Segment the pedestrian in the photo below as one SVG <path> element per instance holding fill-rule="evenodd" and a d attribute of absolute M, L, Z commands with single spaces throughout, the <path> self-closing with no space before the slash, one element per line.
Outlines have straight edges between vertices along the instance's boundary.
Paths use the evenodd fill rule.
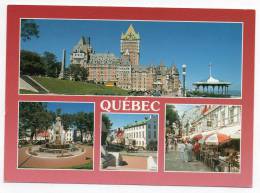
<path fill-rule="evenodd" d="M 191 151 L 192 153 L 192 148 L 193 148 L 189 141 L 187 139 L 185 143 L 185 147 L 184 158 L 185 162 L 189 162 L 193 159 L 191 159 L 192 155 Z"/>
<path fill-rule="evenodd" d="M 186 161 L 190 162 L 194 159 L 191 158 L 193 157 L 192 153 L 193 149 L 193 146 L 189 140 L 187 143 L 187 147 L 188 153 L 187 151 L 188 155 L 188 160 Z"/>
<path fill-rule="evenodd" d="M 184 161 L 184 155 L 185 145 L 183 141 L 181 139 L 180 142 L 178 144 L 178 148 L 179 156 L 182 161 Z"/>
<path fill-rule="evenodd" d="M 195 145 L 194 143 L 193 149 L 195 156 L 196 160 L 199 161 L 200 155 L 200 145 L 196 139 Z"/>
<path fill-rule="evenodd" d="M 174 138 L 174 148 L 176 152 L 177 150 L 177 144 L 178 146 L 177 140 L 178 139 Z"/>
<path fill-rule="evenodd" d="M 167 154 L 168 152 L 168 134 L 166 134 L 165 143 L 165 150 Z"/>

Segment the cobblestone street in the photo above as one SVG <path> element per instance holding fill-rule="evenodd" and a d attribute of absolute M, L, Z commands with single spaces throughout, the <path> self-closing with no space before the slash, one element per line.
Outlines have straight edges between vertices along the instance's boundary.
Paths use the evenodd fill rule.
<path fill-rule="evenodd" d="M 207 166 L 203 163 L 194 159 L 193 160 L 192 162 L 185 162 L 180 159 L 178 151 L 169 151 L 165 156 L 165 170 L 168 171 L 190 171 L 207 172 L 212 172 L 212 170 Z"/>

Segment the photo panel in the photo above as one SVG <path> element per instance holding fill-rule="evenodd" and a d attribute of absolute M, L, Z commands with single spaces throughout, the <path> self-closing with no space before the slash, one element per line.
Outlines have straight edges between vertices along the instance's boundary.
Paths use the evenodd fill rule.
<path fill-rule="evenodd" d="M 19 117 L 18 140 L 18 154 L 17 169 L 24 169 L 78 169 L 93 170 L 93 154 L 94 150 L 93 146 L 94 138 L 94 103 L 72 102 L 39 102 L 19 101 Z"/>
<path fill-rule="evenodd" d="M 226 173 L 240 173 L 241 139 L 241 128 L 242 106 L 238 105 L 201 104 L 166 104 L 165 125 L 165 171 L 169 172 L 173 171 L 177 172 L 203 172 Z"/>
<path fill-rule="evenodd" d="M 101 136 L 101 157 L 100 166 L 101 170 L 106 171 L 139 171 L 154 172 L 158 171 L 158 156 L 159 122 L 159 114 L 145 114 L 113 113 L 102 113 Z"/>
<path fill-rule="evenodd" d="M 96 95 L 101 96 L 105 95 L 122 96 L 145 96 L 174 98 L 179 97 L 230 98 L 242 98 L 242 74 L 243 24 L 239 22 L 205 22 L 183 21 L 153 21 L 131 20 L 80 20 L 72 19 L 68 20 L 62 19 L 32 19 L 20 18 L 21 29 L 20 40 L 20 79 L 19 94 L 52 94 L 75 95 Z"/>

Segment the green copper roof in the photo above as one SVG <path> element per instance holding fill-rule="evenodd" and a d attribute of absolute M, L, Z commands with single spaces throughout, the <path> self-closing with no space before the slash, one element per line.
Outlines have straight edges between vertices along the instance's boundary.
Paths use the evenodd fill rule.
<path fill-rule="evenodd" d="M 129 124 L 124 127 L 124 129 L 126 129 L 137 126 L 144 125 L 150 120 L 142 120 L 144 121 L 140 121 L 130 124 Z"/>
<path fill-rule="evenodd" d="M 136 33 L 132 24 L 131 24 L 128 29 L 126 33 L 122 33 L 121 38 L 123 40 L 139 40 L 140 38 L 140 37 L 139 33 Z"/>

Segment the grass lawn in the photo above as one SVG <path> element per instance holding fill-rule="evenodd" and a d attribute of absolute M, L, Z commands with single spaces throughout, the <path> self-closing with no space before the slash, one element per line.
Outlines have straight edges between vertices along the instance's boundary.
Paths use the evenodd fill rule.
<path fill-rule="evenodd" d="M 44 77 L 33 76 L 32 78 L 39 82 L 39 83 L 50 91 L 50 93 L 57 94 L 81 95 L 128 95 L 128 91 L 121 89 L 117 87 L 107 87 L 103 85 L 98 85 L 93 83 L 89 83 L 76 81 L 64 80 L 60 80 L 56 78 Z"/>
<path fill-rule="evenodd" d="M 21 89 L 20 90 L 20 94 L 39 94 L 39 93 L 27 90 Z"/>
<path fill-rule="evenodd" d="M 92 162 L 88 162 L 88 163 L 81 165 L 76 166 L 72 166 L 71 169 L 93 169 L 93 163 Z"/>

